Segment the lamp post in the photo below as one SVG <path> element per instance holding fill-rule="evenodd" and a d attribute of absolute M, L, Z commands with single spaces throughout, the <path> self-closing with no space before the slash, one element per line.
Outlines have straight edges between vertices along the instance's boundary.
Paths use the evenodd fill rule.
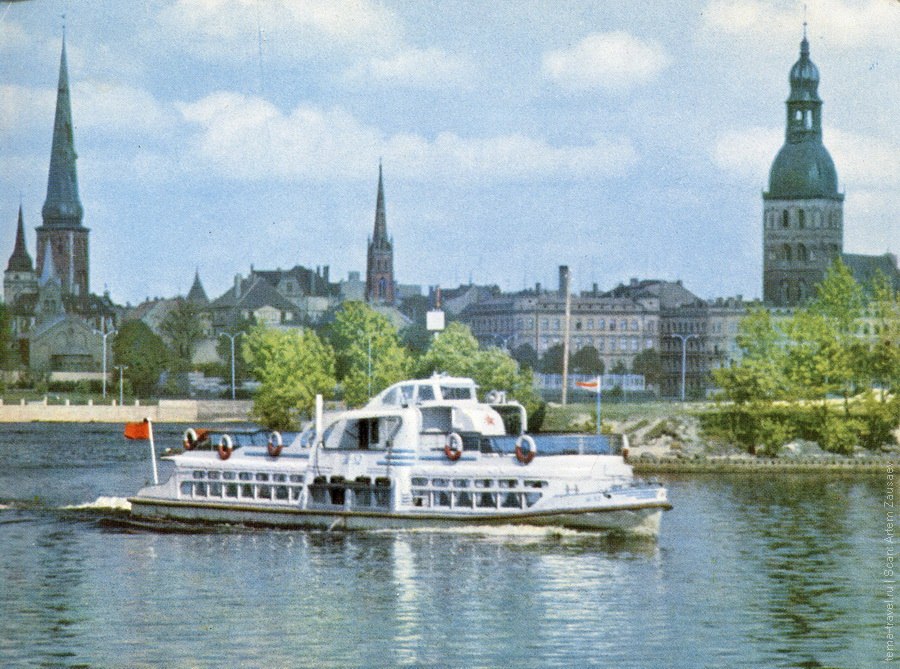
<path fill-rule="evenodd" d="M 226 336 L 230 341 L 231 363 L 231 396 L 232 400 L 236 400 L 235 381 L 235 339 L 243 333 L 240 332 L 234 333 L 222 332 L 219 336 Z"/>
<path fill-rule="evenodd" d="M 108 331 L 94 330 L 94 333 L 100 335 L 102 339 L 103 354 L 102 355 L 102 372 L 103 376 L 102 383 L 102 395 L 105 400 L 107 393 L 107 337 L 116 334 L 117 330 Z M 105 330 L 106 321 L 104 318 L 103 325 Z"/>
<path fill-rule="evenodd" d="M 123 404 L 123 371 L 129 367 L 125 365 L 116 365 L 115 368 L 119 370 L 120 383 L 119 404 L 121 407 Z"/>
<path fill-rule="evenodd" d="M 686 349 L 688 340 L 692 338 L 698 338 L 699 336 L 695 334 L 684 335 L 680 334 L 669 334 L 669 338 L 676 338 L 680 340 L 682 344 L 682 358 L 681 381 L 681 401 L 685 402 L 686 365 Z"/>

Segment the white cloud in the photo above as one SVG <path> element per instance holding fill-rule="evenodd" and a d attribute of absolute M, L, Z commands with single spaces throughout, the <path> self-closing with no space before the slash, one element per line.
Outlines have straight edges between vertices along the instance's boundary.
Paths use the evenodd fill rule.
<path fill-rule="evenodd" d="M 809 4 L 807 17 L 811 40 L 814 35 L 827 35 L 829 43 L 845 47 L 860 46 L 864 45 L 870 47 L 876 42 L 887 48 L 895 48 L 897 34 L 900 29 L 900 14 L 895 3 L 882 0 L 868 0 L 849 2 L 845 0 L 818 0 Z M 713 31 L 742 36 L 750 40 L 761 40 L 765 43 L 774 40 L 784 41 L 799 37 L 804 14 L 800 3 L 787 7 L 765 0 L 712 0 L 703 13 L 704 27 Z"/>
<path fill-rule="evenodd" d="M 419 49 L 408 48 L 385 57 L 375 57 L 345 71 L 344 76 L 347 81 L 358 83 L 374 82 L 395 85 L 428 89 L 447 88 L 469 88 L 476 68 L 464 58 L 454 56 L 438 48 Z"/>
<path fill-rule="evenodd" d="M 381 5 L 365 0 L 248 0 L 179 0 L 159 13 L 158 20 L 180 47 L 202 56 L 217 58 L 240 59 L 257 52 L 259 32 L 266 41 L 278 42 L 268 51 L 288 58 L 312 55 L 321 49 L 381 50 L 398 43 L 399 26 L 395 16 Z"/>
<path fill-rule="evenodd" d="M 669 58 L 662 46 L 653 41 L 643 41 L 625 32 L 618 31 L 607 33 L 597 33 L 589 35 L 576 45 L 570 48 L 551 51 L 544 54 L 542 60 L 542 70 L 545 76 L 563 88 L 578 91 L 597 89 L 622 90 L 648 82 L 669 65 Z"/>
<path fill-rule="evenodd" d="M 168 109 L 145 90 L 125 85 L 91 80 L 77 83 L 72 89 L 73 120 L 78 127 L 99 129 L 135 140 L 140 140 L 140 133 L 152 132 L 164 132 L 177 117 L 172 110 Z"/>
<path fill-rule="evenodd" d="M 483 138 L 466 138 L 450 132 L 441 133 L 432 140 L 413 134 L 386 135 L 379 129 L 363 124 L 343 109 L 324 110 L 307 106 L 298 107 L 286 115 L 266 101 L 229 92 L 219 92 L 192 103 L 179 104 L 179 108 L 185 120 L 196 125 L 199 131 L 190 146 L 200 169 L 241 180 L 370 178 L 373 166 L 382 155 L 394 174 L 425 180 L 436 179 L 493 181 L 524 180 L 547 177 L 587 179 L 602 178 L 623 174 L 637 161 L 636 153 L 628 141 L 620 138 L 596 138 L 589 144 L 574 146 L 552 146 L 544 140 L 515 134 Z"/>
<path fill-rule="evenodd" d="M 774 159 L 784 140 L 784 129 L 767 128 L 755 126 L 740 130 L 724 132 L 717 137 L 712 151 L 714 161 L 719 168 L 732 173 L 753 183 L 763 183 L 767 181 L 769 170 Z"/>

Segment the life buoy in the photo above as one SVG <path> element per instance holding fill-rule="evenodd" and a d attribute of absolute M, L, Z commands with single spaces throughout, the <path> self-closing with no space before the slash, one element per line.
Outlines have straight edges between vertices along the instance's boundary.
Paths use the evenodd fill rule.
<path fill-rule="evenodd" d="M 533 459 L 537 452 L 536 444 L 533 438 L 527 434 L 523 434 L 516 440 L 515 453 L 517 460 L 523 464 L 529 464 Z M 523 448 L 523 444 L 527 447 L 528 448 Z"/>
<path fill-rule="evenodd" d="M 461 457 L 463 450 L 463 441 L 460 435 L 456 433 L 451 433 L 448 437 L 448 441 L 444 448 L 445 456 L 451 461 L 456 461 Z"/>
<path fill-rule="evenodd" d="M 279 456 L 281 454 L 283 447 L 282 435 L 277 431 L 273 431 L 269 436 L 267 444 L 267 451 L 269 456 L 274 458 Z"/>
<path fill-rule="evenodd" d="M 183 439 L 183 448 L 186 450 L 192 450 L 209 438 L 209 431 L 204 429 L 193 430 L 193 428 L 189 428 L 184 432 Z"/>
<path fill-rule="evenodd" d="M 227 460 L 231 455 L 233 451 L 233 443 L 231 437 L 225 433 L 221 439 L 218 446 L 218 453 L 221 460 Z"/>

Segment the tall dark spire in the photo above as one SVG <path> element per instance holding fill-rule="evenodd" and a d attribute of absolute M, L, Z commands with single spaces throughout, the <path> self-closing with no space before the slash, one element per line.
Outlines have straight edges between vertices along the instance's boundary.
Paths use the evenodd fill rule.
<path fill-rule="evenodd" d="M 22 207 L 20 203 L 18 214 L 18 222 L 14 250 L 9 260 L 6 272 L 33 272 L 32 260 L 27 250 L 25 238 Z"/>
<path fill-rule="evenodd" d="M 377 246 L 381 246 L 389 240 L 387 234 L 383 182 L 382 165 L 379 161 L 379 174 L 377 194 L 375 220 L 373 238 L 373 243 Z"/>
<path fill-rule="evenodd" d="M 79 199 L 76 168 L 77 155 L 75 151 L 68 76 L 65 37 L 63 37 L 58 84 L 56 107 L 46 201 L 43 206 L 42 214 L 45 226 L 80 227 L 84 209 Z"/>

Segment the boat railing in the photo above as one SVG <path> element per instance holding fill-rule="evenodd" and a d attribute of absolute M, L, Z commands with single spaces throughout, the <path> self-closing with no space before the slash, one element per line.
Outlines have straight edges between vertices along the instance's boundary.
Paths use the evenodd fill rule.
<path fill-rule="evenodd" d="M 600 435 L 560 433 L 531 434 L 535 442 L 538 457 L 544 455 L 621 455 L 623 451 L 624 440 L 621 434 L 606 434 Z M 518 437 L 514 436 L 491 437 L 492 446 L 495 452 L 506 454 L 515 453 Z"/>

